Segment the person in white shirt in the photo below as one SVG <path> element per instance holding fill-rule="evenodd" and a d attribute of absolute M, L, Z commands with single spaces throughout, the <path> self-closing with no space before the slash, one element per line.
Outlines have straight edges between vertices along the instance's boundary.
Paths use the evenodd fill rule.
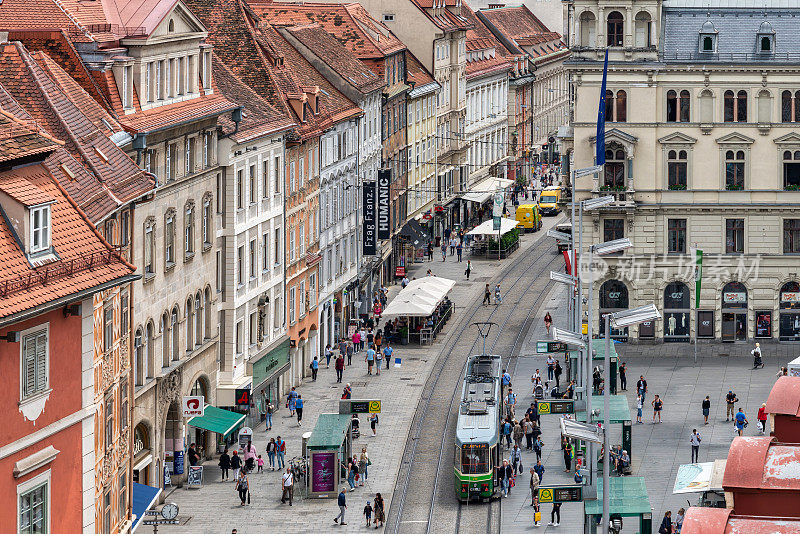
<path fill-rule="evenodd" d="M 281 502 L 284 503 L 288 497 L 289 505 L 292 506 L 293 492 L 293 475 L 290 468 L 286 468 L 286 472 L 282 476 L 282 490 L 283 490 Z"/>
<path fill-rule="evenodd" d="M 691 463 L 697 463 L 699 455 L 699 447 L 702 440 L 700 434 L 694 428 L 690 437 L 691 449 L 691 456 L 692 458 Z"/>

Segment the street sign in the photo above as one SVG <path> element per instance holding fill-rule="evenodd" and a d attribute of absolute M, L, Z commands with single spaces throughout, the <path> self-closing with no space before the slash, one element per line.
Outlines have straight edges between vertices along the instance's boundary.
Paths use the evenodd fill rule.
<path fill-rule="evenodd" d="M 552 401 L 542 401 L 538 402 L 538 415 L 557 414 L 569 414 L 574 413 L 574 400 L 554 400 Z"/>
<path fill-rule="evenodd" d="M 362 414 L 377 413 L 381 413 L 381 400 L 341 400 L 339 413 Z"/>
<path fill-rule="evenodd" d="M 160 516 L 160 511 L 150 509 L 152 510 L 145 510 L 144 513 L 145 516 Z"/>
<path fill-rule="evenodd" d="M 183 417 L 203 416 L 205 407 L 204 396 L 184 396 L 182 400 L 182 413 Z"/>
<path fill-rule="evenodd" d="M 539 503 L 554 503 L 577 502 L 581 502 L 583 485 L 557 485 L 553 486 L 539 487 Z"/>
<path fill-rule="evenodd" d="M 147 519 L 142 521 L 142 525 L 153 525 L 172 524 L 176 525 L 181 523 L 178 519 Z"/>
<path fill-rule="evenodd" d="M 568 350 L 567 343 L 548 341 L 537 341 L 536 350 L 537 354 L 551 353 L 558 352 L 563 352 Z"/>
<path fill-rule="evenodd" d="M 203 466 L 190 466 L 189 468 L 187 482 L 187 487 L 191 487 L 198 488 L 202 487 L 203 473 Z"/>
<path fill-rule="evenodd" d="M 251 393 L 250 389 L 241 388 L 243 389 L 236 388 L 235 391 L 235 402 L 236 406 L 250 406 L 250 397 Z"/>

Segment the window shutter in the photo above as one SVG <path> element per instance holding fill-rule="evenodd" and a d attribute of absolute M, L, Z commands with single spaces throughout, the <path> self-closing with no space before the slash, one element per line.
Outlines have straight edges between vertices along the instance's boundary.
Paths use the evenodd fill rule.
<path fill-rule="evenodd" d="M 24 372 L 23 397 L 31 396 L 35 392 L 36 386 L 36 338 L 32 336 L 27 336 L 24 341 L 23 353 L 24 365 Z"/>
<path fill-rule="evenodd" d="M 37 393 L 47 389 L 47 336 L 44 331 L 36 336 L 35 341 L 35 356 L 36 378 L 35 389 Z"/>

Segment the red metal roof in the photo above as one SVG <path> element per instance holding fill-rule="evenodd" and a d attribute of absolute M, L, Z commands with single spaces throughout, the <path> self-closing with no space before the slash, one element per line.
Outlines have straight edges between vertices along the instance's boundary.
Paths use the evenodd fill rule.
<path fill-rule="evenodd" d="M 766 402 L 766 412 L 772 414 L 779 414 L 796 416 L 800 417 L 800 377 L 781 376 L 775 383 L 770 393 Z"/>
<path fill-rule="evenodd" d="M 787 490 L 800 491 L 800 444 L 780 444 L 772 437 L 736 437 L 730 447 L 723 482 L 723 487 L 727 492 L 737 489 Z"/>
<path fill-rule="evenodd" d="M 733 509 L 690 507 L 686 512 L 682 530 L 682 534 L 797 534 L 800 530 L 800 519 L 794 518 L 739 516 L 733 515 Z"/>

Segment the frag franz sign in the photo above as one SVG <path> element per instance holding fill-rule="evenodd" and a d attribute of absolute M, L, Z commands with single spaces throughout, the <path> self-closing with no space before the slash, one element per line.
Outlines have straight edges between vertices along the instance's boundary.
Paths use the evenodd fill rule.
<path fill-rule="evenodd" d="M 375 255 L 377 251 L 376 202 L 376 186 L 375 182 L 364 182 L 363 187 L 363 236 L 362 249 L 365 256 Z"/>
<path fill-rule="evenodd" d="M 391 212 L 390 199 L 391 169 L 382 169 L 378 171 L 377 186 L 377 239 L 389 239 L 391 236 Z"/>

